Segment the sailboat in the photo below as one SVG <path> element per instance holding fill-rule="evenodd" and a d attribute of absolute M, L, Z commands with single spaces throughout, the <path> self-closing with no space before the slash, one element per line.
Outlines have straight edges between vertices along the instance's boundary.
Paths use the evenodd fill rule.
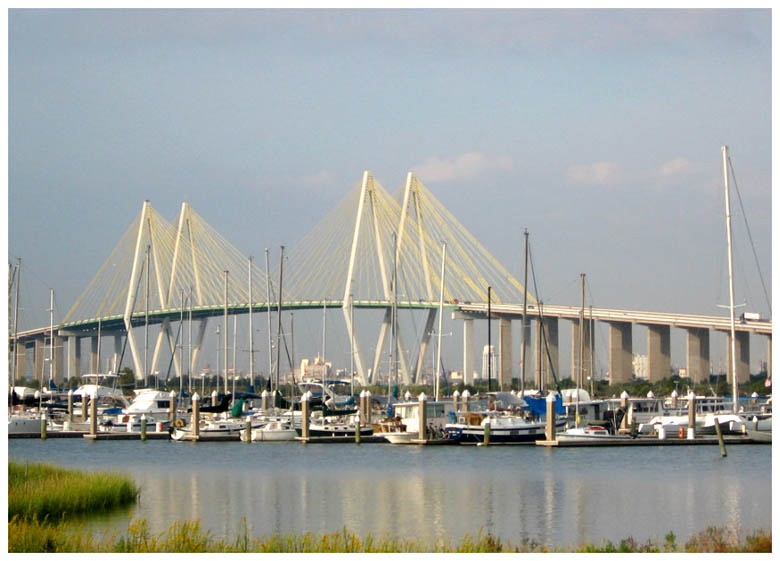
<path fill-rule="evenodd" d="M 734 291 L 732 235 L 729 181 L 729 167 L 728 146 L 721 146 L 724 179 L 726 222 L 728 256 L 729 290 L 730 334 L 730 346 L 732 381 L 732 402 L 733 415 L 741 419 L 746 432 L 754 441 L 771 442 L 771 413 L 768 418 L 769 422 L 764 425 L 768 427 L 768 431 L 759 431 L 758 426 L 758 417 L 754 418 L 755 422 L 746 418 L 748 416 L 742 416 L 738 406 L 738 386 L 736 362 L 736 345 Z M 720 423 L 721 419 L 716 416 L 709 421 L 713 423 Z M 740 422 L 736 421 L 732 426 Z"/>
<path fill-rule="evenodd" d="M 620 434 L 611 434 L 607 428 L 599 424 L 589 423 L 580 426 L 580 389 L 581 383 L 584 378 L 584 339 L 585 335 L 584 324 L 585 294 L 585 273 L 581 274 L 582 300 L 580 315 L 580 341 L 578 372 L 576 377 L 575 404 L 575 425 L 556 435 L 556 439 L 560 441 L 575 442 L 613 441 L 632 440 L 636 436 Z"/>

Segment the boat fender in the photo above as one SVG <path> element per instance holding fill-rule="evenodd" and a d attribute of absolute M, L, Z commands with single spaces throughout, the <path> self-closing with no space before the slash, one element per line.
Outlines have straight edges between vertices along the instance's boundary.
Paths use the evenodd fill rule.
<path fill-rule="evenodd" d="M 678 432 L 679 439 L 680 438 L 684 438 L 685 436 L 685 428 L 681 427 Z"/>
<path fill-rule="evenodd" d="M 184 419 L 178 418 L 174 420 L 174 426 L 177 428 L 183 428 L 185 425 Z"/>

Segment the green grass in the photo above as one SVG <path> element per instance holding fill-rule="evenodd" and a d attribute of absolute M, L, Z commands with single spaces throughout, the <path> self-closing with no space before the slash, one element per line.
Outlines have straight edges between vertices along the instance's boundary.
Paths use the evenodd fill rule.
<path fill-rule="evenodd" d="M 238 553 L 245 552 L 268 553 L 377 553 L 444 552 L 475 553 L 514 552 L 586 552 L 599 553 L 622 552 L 771 552 L 771 532 L 756 532 L 741 540 L 723 529 L 710 528 L 694 536 L 683 545 L 677 544 L 674 534 L 667 535 L 663 543 L 648 542 L 640 544 L 629 538 L 615 544 L 608 542 L 571 548 L 550 548 L 530 542 L 513 544 L 482 533 L 464 537 L 457 543 L 440 541 L 432 545 L 423 541 L 368 536 L 361 538 L 346 530 L 319 535 L 311 534 L 288 534 L 259 538 L 250 537 L 244 519 L 234 538 L 218 539 L 202 529 L 199 521 L 177 521 L 161 534 L 152 534 L 145 520 L 133 520 L 124 534 L 107 534 L 97 537 L 87 532 L 78 524 L 54 523 L 42 523 L 35 519 L 22 519 L 14 516 L 9 522 L 8 531 L 9 553 L 54 552 L 155 553 Z"/>
<path fill-rule="evenodd" d="M 137 499 L 139 491 L 131 479 L 121 475 L 68 470 L 47 464 L 28 464 L 9 461 L 8 470 L 8 512 L 9 520 L 15 516 L 23 520 L 57 521 L 66 516 L 79 515 L 108 511 L 120 506 L 131 504 Z"/>

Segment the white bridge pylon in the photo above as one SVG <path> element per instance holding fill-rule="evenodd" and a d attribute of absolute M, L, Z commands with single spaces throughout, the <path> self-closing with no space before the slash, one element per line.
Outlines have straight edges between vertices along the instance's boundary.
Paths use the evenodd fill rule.
<path fill-rule="evenodd" d="M 391 196 L 367 170 L 360 183 L 286 255 L 283 303 L 308 305 L 315 302 L 342 307 L 348 335 L 353 342 L 356 375 L 363 386 L 380 380 L 380 371 L 392 372 L 394 365 L 384 358 L 388 335 L 398 323 L 397 308 L 411 305 L 427 307 L 425 324 L 409 367 L 400 332 L 395 329 L 397 349 L 390 349 L 403 383 L 421 382 L 421 373 L 438 310 L 442 243 L 446 243 L 447 251 L 444 303 L 451 308 L 459 302 L 486 303 L 488 286 L 492 287 L 492 299 L 495 304 L 522 302 L 524 289 L 520 283 L 478 242 L 410 171 L 396 196 Z M 246 306 L 251 294 L 265 294 L 267 276 L 184 202 L 175 225 L 168 222 L 145 201 L 141 211 L 83 293 L 62 320 L 64 329 L 95 323 L 122 320 L 138 380 L 155 371 L 165 341 L 172 356 L 177 375 L 182 375 L 183 367 L 175 353 L 176 339 L 170 320 L 163 320 L 150 361 L 148 331 L 144 332 L 143 349 L 134 330 L 143 325 L 146 314 L 208 307 Z M 364 360 L 353 322 L 353 307 L 373 307 L 385 311 L 370 364 Z M 208 320 L 200 318 L 189 371 L 197 373 L 197 363 Z M 266 311 L 268 302 L 251 302 L 253 309 Z M 278 278 L 278 269 L 269 272 L 270 278 Z M 255 290 L 246 285 L 247 272 Z M 277 296 L 271 296 L 272 305 L 276 308 Z"/>

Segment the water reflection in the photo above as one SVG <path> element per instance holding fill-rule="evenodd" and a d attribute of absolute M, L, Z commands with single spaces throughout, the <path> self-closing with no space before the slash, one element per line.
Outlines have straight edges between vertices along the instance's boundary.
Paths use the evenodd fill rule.
<path fill-rule="evenodd" d="M 55 439 L 44 441 L 9 440 L 10 458 L 51 462 L 83 469 L 108 469 L 130 474 L 142 488 L 141 502 L 127 511 L 91 522 L 88 527 L 123 531 L 132 518 L 146 518 L 155 533 L 167 529 L 174 520 L 201 519 L 203 528 L 218 537 L 235 534 L 243 517 L 251 535 L 264 536 L 276 533 L 337 532 L 345 528 L 358 534 L 456 542 L 465 534 L 491 533 L 506 541 L 569 545 L 633 537 L 639 541 L 662 538 L 672 530 L 680 541 L 710 526 L 729 526 L 744 532 L 771 526 L 771 447 L 736 446 L 729 450 L 728 461 L 712 462 L 715 450 L 706 446 L 666 449 L 563 449 L 554 451 L 532 447 L 434 447 L 428 448 L 363 445 L 236 444 L 104 443 L 86 448 L 84 443 Z"/>

